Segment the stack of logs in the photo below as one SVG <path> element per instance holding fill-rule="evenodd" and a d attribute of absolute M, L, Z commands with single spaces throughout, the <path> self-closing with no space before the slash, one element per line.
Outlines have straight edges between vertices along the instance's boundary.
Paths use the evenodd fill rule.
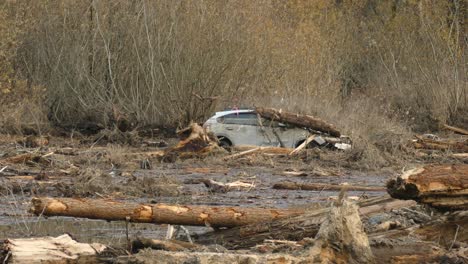
<path fill-rule="evenodd" d="M 464 129 L 446 125 L 444 125 L 444 129 L 451 131 L 462 136 L 458 138 L 446 139 L 442 139 L 434 135 L 415 136 L 415 139 L 411 143 L 414 148 L 418 150 L 418 154 L 421 156 L 428 156 L 430 155 L 434 157 L 440 156 L 444 154 L 456 159 L 463 160 L 468 160 L 468 138 L 465 136 L 468 136 L 468 131 Z"/>

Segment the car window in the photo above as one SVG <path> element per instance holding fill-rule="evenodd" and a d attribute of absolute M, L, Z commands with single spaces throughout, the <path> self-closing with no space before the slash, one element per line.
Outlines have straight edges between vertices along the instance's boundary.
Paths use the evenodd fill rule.
<path fill-rule="evenodd" d="M 256 114 L 252 113 L 233 113 L 235 114 L 230 114 L 223 117 L 217 121 L 225 124 L 229 124 L 248 125 L 257 126 L 257 118 Z"/>

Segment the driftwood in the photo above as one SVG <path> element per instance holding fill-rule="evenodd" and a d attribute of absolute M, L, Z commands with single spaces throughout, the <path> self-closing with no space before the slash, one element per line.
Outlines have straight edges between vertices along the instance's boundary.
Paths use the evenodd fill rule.
<path fill-rule="evenodd" d="M 348 201 L 337 201 L 332 207 L 327 217 L 320 227 L 314 245 L 309 252 L 311 259 L 311 263 L 375 263 L 374 257 L 369 244 L 368 238 L 363 229 L 358 210 L 358 206 Z"/>
<path fill-rule="evenodd" d="M 459 209 L 464 210 L 468 210 L 468 165 L 464 164 L 456 165 L 430 165 L 420 168 L 411 170 L 391 180 L 387 184 L 387 191 L 392 197 L 400 199 L 411 199 L 440 209 L 455 210 Z"/>
<path fill-rule="evenodd" d="M 306 148 L 306 147 L 310 142 L 314 140 L 315 136 L 316 135 L 312 135 L 308 137 L 305 141 L 292 151 L 288 154 L 291 156 L 298 154 L 302 149 Z"/>
<path fill-rule="evenodd" d="M 186 181 L 184 181 L 184 183 L 193 184 L 203 183 L 210 191 L 215 192 L 219 192 L 223 193 L 227 192 L 231 190 L 237 190 L 244 189 L 249 190 L 256 187 L 254 183 L 248 183 L 240 181 L 237 181 L 228 183 L 224 183 L 216 181 L 209 179 L 190 179 Z"/>
<path fill-rule="evenodd" d="M 290 153 L 293 149 L 292 148 L 274 147 L 271 146 L 267 147 L 261 147 L 261 153 L 264 154 L 269 154 L 286 155 Z M 239 146 L 234 146 L 233 145 L 232 150 L 239 151 L 244 151 L 253 149 L 258 148 L 258 146 L 250 145 L 237 145 Z"/>
<path fill-rule="evenodd" d="M 163 158 L 164 161 L 173 161 L 175 157 L 184 158 L 203 157 L 213 152 L 220 151 L 224 151 L 218 144 L 216 137 L 212 134 L 207 132 L 206 130 L 196 123 L 191 123 L 189 126 L 176 132 L 181 140 L 176 146 L 170 147 L 165 150 L 164 149 Z"/>
<path fill-rule="evenodd" d="M 196 241 L 200 244 L 219 244 L 229 249 L 240 249 L 251 247 L 261 243 L 266 240 L 271 238 L 285 240 L 298 241 L 308 237 L 314 237 L 317 233 L 321 224 L 326 218 L 330 211 L 330 208 L 318 208 L 320 209 L 311 210 L 300 216 L 267 222 L 259 223 L 206 233 L 197 237 Z M 401 201 L 392 199 L 386 196 L 363 201 L 358 203 L 361 207 L 359 211 L 361 215 L 367 215 L 378 212 L 383 212 L 398 208 L 411 206 L 417 203 L 413 201 Z"/>
<path fill-rule="evenodd" d="M 468 130 L 467 130 L 460 128 L 451 126 L 444 124 L 443 127 L 448 130 L 450 130 L 456 133 L 464 135 L 468 135 Z"/>
<path fill-rule="evenodd" d="M 91 244 L 79 243 L 66 234 L 58 237 L 44 237 L 32 238 L 8 239 L 5 241 L 3 250 L 7 252 L 5 263 L 16 263 L 20 264 L 27 263 L 79 263 L 74 261 L 80 260 L 80 263 L 88 263 L 92 262 L 94 256 L 99 253 L 104 251 L 107 247 L 103 245 L 95 243 Z"/>
<path fill-rule="evenodd" d="M 318 131 L 324 132 L 336 137 L 340 137 L 341 133 L 336 129 L 334 125 L 328 123 L 318 118 L 309 115 L 297 114 L 271 108 L 265 108 L 257 107 L 255 110 L 257 114 L 267 119 L 273 120 L 285 123 L 288 123 L 296 126 L 308 128 Z"/>
<path fill-rule="evenodd" d="M 294 150 L 290 148 L 272 147 L 264 147 L 250 146 L 246 145 L 248 146 L 237 146 L 232 149 L 239 150 L 241 150 L 241 152 L 230 155 L 223 158 L 225 160 L 229 160 L 255 154 L 264 154 L 269 155 L 267 154 L 278 155 L 287 155 Z"/>
<path fill-rule="evenodd" d="M 427 138 L 423 138 L 419 136 L 416 136 L 416 140 L 412 142 L 414 148 L 419 149 L 427 149 L 445 151 L 450 151 L 460 153 L 467 153 L 468 151 L 468 140 L 455 141 L 453 140 L 436 140 Z"/>
<path fill-rule="evenodd" d="M 125 221 L 147 223 L 202 226 L 223 227 L 229 227 L 240 226 L 253 223 L 260 223 L 274 220 L 282 218 L 296 216 L 304 213 L 304 209 L 267 209 L 261 208 L 209 206 L 159 204 L 141 204 L 127 203 L 100 199 L 48 198 L 32 198 L 30 213 L 31 212 L 37 215 L 52 216 L 65 216 L 113 221 Z"/>
<path fill-rule="evenodd" d="M 285 182 L 280 182 L 275 184 L 274 184 L 273 188 L 276 189 L 300 190 L 322 191 L 333 190 L 338 191 L 344 189 L 351 191 L 386 191 L 385 187 L 373 186 L 365 186 L 343 185 L 330 184 L 316 183 L 307 183 Z"/>

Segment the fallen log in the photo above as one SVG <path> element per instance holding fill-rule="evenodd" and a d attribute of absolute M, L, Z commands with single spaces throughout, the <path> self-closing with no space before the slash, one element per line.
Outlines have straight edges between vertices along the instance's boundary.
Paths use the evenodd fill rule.
<path fill-rule="evenodd" d="M 411 199 L 440 209 L 453 210 L 468 210 L 468 164 L 449 164 L 447 165 L 430 165 L 408 171 L 402 175 L 390 180 L 387 184 L 387 191 L 393 197 L 399 199 Z"/>
<path fill-rule="evenodd" d="M 312 129 L 318 131 L 324 132 L 336 137 L 340 137 L 341 133 L 335 128 L 335 126 L 320 119 L 309 115 L 299 114 L 284 111 L 271 108 L 256 107 L 255 112 L 266 119 L 273 120 L 294 125 L 299 127 L 303 127 Z"/>
<path fill-rule="evenodd" d="M 386 189 L 385 187 L 373 186 L 365 186 L 343 185 L 330 184 L 316 183 L 308 183 L 286 182 L 280 182 L 273 185 L 273 189 L 301 190 L 322 191 L 327 191 L 332 190 L 339 191 L 345 188 L 349 191 L 385 191 Z"/>
<path fill-rule="evenodd" d="M 6 258 L 3 263 L 22 263 L 89 263 L 93 262 L 95 255 L 102 252 L 107 248 L 104 245 L 95 243 L 92 244 L 80 243 L 74 240 L 67 234 L 57 237 L 46 237 L 30 238 L 8 239 L 5 241 L 3 250 L 6 251 Z"/>
<path fill-rule="evenodd" d="M 460 128 L 451 126 L 444 124 L 443 127 L 448 130 L 452 131 L 456 133 L 464 135 L 468 135 L 468 130 L 467 130 Z"/>
<path fill-rule="evenodd" d="M 268 239 L 299 241 L 307 237 L 314 237 L 317 233 L 321 224 L 326 218 L 330 211 L 330 208 L 323 208 L 305 212 L 303 215 L 290 218 L 281 219 L 274 221 L 251 224 L 232 228 L 225 230 L 220 230 L 203 234 L 196 237 L 196 242 L 200 244 L 219 244 L 229 249 L 245 249 L 259 244 Z M 413 201 L 403 201 L 395 200 L 387 196 L 367 200 L 368 201 L 357 202 L 360 207 L 359 211 L 362 216 L 369 215 L 375 213 L 388 211 L 399 208 L 411 206 L 417 203 Z"/>
<path fill-rule="evenodd" d="M 449 151 L 461 153 L 465 153 L 468 152 L 468 140 L 459 141 L 449 140 L 437 140 L 416 136 L 416 141 L 415 139 L 412 143 L 415 149 L 429 149 L 434 150 Z"/>
<path fill-rule="evenodd" d="M 33 198 L 31 202 L 31 207 L 30 212 L 37 215 L 50 216 L 65 216 L 113 221 L 125 221 L 145 223 L 185 225 L 220 227 L 232 227 L 275 220 L 282 218 L 296 216 L 304 213 L 304 209 L 273 209 L 219 206 L 215 207 L 206 206 L 159 204 L 138 204 L 99 199 L 51 198 Z"/>

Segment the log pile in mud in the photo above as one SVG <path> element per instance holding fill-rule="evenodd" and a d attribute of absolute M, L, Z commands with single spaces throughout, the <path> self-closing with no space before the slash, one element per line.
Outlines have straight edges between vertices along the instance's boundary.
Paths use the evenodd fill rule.
<path fill-rule="evenodd" d="M 257 107 L 254 111 L 259 115 L 267 119 L 291 124 L 300 127 L 307 128 L 329 134 L 335 137 L 340 137 L 341 135 L 340 131 L 333 125 L 325 121 L 313 116 L 288 112 L 271 108 L 267 108 Z"/>
<path fill-rule="evenodd" d="M 408 171 L 402 175 L 390 180 L 387 184 L 388 193 L 393 197 L 399 199 L 412 199 L 424 204 L 428 204 L 436 208 L 448 210 L 468 210 L 468 164 L 447 164 L 445 165 L 430 165 Z"/>

